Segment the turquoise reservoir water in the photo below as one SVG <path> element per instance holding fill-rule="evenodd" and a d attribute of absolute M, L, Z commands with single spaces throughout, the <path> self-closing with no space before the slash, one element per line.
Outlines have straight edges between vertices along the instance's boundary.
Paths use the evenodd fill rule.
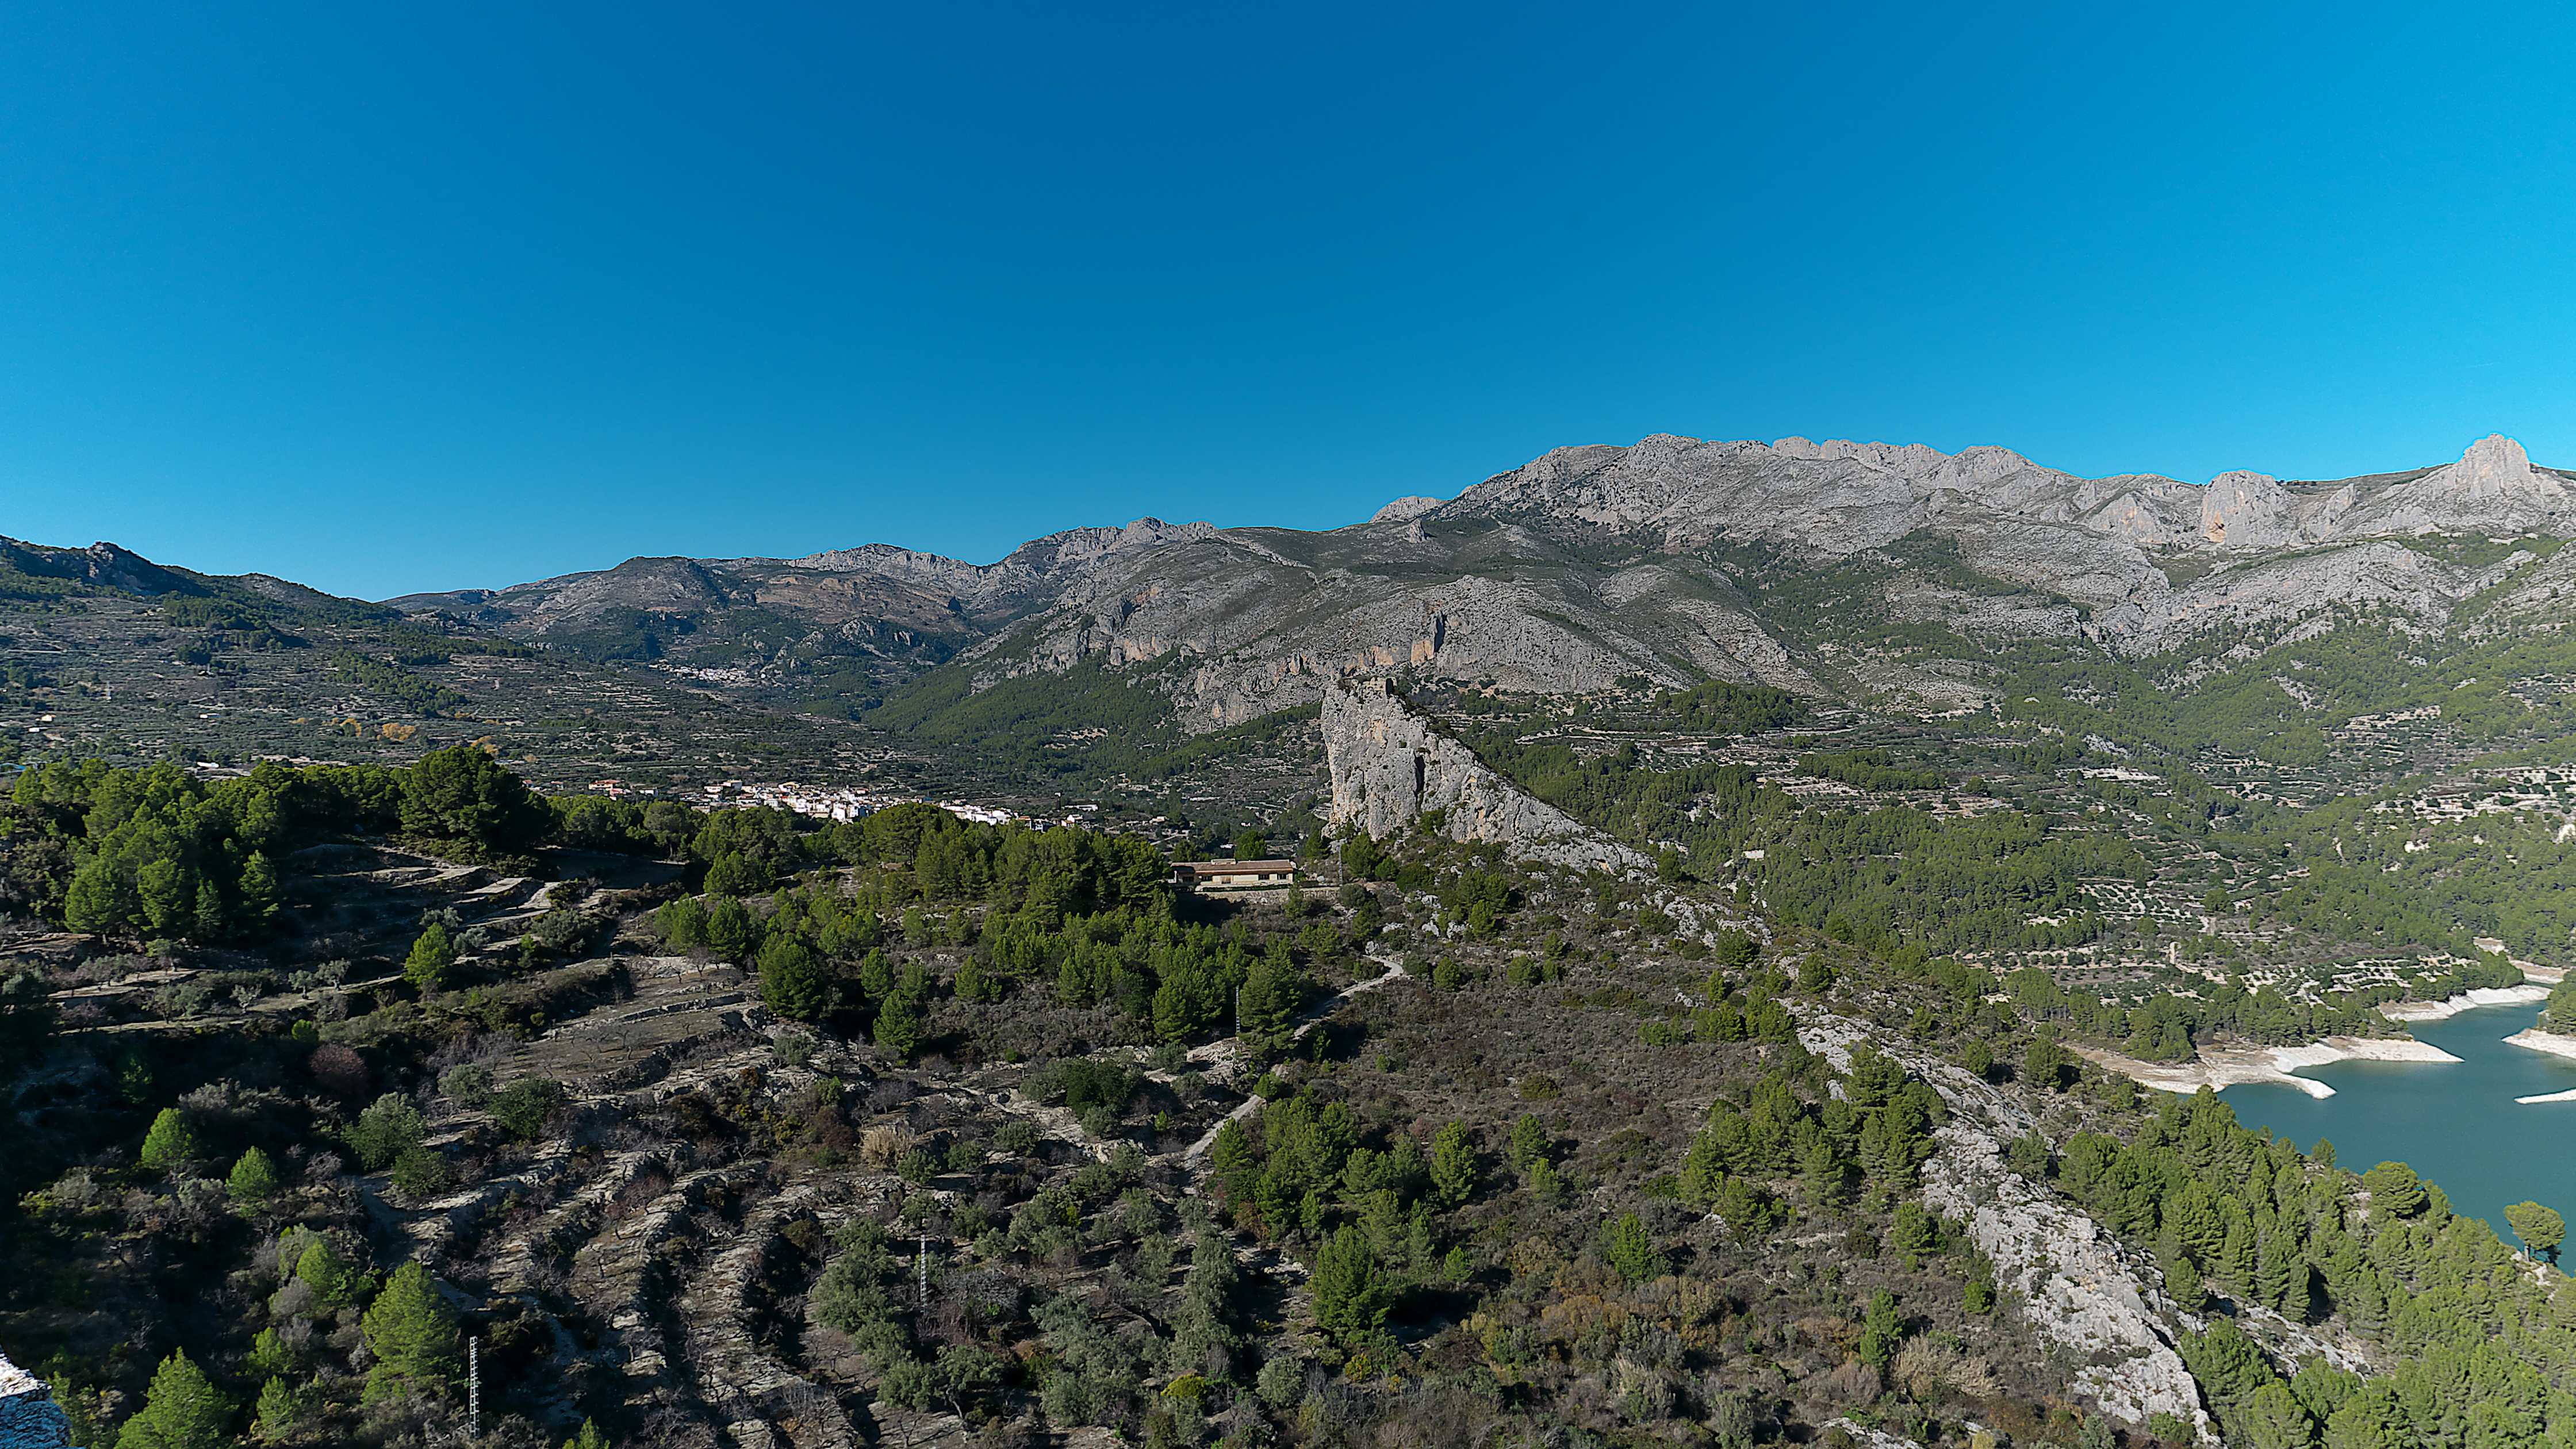
<path fill-rule="evenodd" d="M 2296 1072 L 2332 1085 L 2336 1095 L 2318 1100 L 2285 1085 L 2233 1085 L 2219 1095 L 2248 1127 L 2265 1127 L 2310 1149 L 2321 1136 L 2334 1142 L 2339 1166 L 2357 1172 L 2386 1159 L 2404 1162 L 2446 1191 L 2455 1211 L 2484 1218 L 2509 1243 L 2514 1241 L 2500 1211 L 2508 1203 L 2535 1199 L 2576 1220 L 2576 1103 L 2518 1104 L 2515 1098 L 2576 1089 L 2576 1061 L 2505 1044 L 2501 1039 L 2536 1023 L 2537 1006 L 2477 1008 L 2439 1022 L 2415 1023 L 2411 1034 L 2462 1059 L 2459 1063 L 2342 1062 Z"/>

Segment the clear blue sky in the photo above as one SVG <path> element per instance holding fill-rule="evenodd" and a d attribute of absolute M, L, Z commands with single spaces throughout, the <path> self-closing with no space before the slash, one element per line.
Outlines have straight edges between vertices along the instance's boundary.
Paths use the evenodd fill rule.
<path fill-rule="evenodd" d="M 2494 429 L 2576 466 L 2576 118 L 2564 7 L 1300 6 L 24 5 L 0 17 L 0 533 L 75 545 L 100 537 L 211 572 L 268 571 L 359 596 L 506 583 L 646 554 L 785 555 L 883 540 L 989 561 L 1029 535 L 1140 516 L 1337 527 L 1404 493 L 1449 494 L 1556 445 L 1680 434 L 2002 444 L 2071 471 L 2336 476 L 2439 462 Z"/>

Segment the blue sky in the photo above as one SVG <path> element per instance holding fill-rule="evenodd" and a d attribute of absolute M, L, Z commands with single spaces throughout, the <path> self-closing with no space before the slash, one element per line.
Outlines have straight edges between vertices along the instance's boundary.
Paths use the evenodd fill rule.
<path fill-rule="evenodd" d="M 2565 10 L 2332 6 L 1950 7 L 102 6 L 29 4 L 0 13 L 0 533 L 74 545 L 101 538 L 210 572 L 267 571 L 358 596 L 507 583 L 648 554 L 785 555 L 882 540 L 988 561 L 1030 535 L 1141 516 L 1337 527 L 1404 493 L 1450 494 L 1554 446 L 1670 433 L 2006 445 L 2070 471 L 2330 477 L 2438 462 L 2495 429 L 2576 467 L 2576 130 Z"/>

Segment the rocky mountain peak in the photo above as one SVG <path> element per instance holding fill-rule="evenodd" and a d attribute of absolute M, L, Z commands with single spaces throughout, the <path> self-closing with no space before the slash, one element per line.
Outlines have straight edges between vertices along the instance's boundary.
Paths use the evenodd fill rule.
<path fill-rule="evenodd" d="M 2498 433 L 2471 444 L 2460 459 L 2363 499 L 2335 528 L 2342 535 L 2563 528 L 2576 524 L 2576 487 L 2555 472 L 2532 467 L 2521 444 Z"/>
<path fill-rule="evenodd" d="M 2443 490 L 2472 498 L 2491 498 L 2532 491 L 2542 486 L 2520 443 L 2497 433 L 2471 444 L 2459 461 L 2437 470 L 2421 481 L 2427 484 L 2439 483 Z"/>
<path fill-rule="evenodd" d="M 2232 548 L 2272 547 L 2294 541 L 2290 492 L 2279 480 L 2269 475 L 2243 470 L 2218 474 L 2207 485 L 2201 500 L 2201 535 L 2210 544 Z"/>
<path fill-rule="evenodd" d="M 1372 524 L 1379 524 L 1408 521 L 1441 507 L 1445 500 L 1423 496 L 1410 496 L 1392 500 L 1375 513 L 1368 521 Z"/>

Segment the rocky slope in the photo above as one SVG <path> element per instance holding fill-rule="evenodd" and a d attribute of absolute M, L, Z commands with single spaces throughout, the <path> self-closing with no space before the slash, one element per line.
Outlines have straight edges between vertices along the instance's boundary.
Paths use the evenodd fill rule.
<path fill-rule="evenodd" d="M 1642 871 L 1648 864 L 1639 853 L 1525 793 L 1481 763 L 1466 746 L 1442 734 L 1380 679 L 1338 683 L 1326 691 L 1322 718 L 1332 782 L 1330 822 L 1338 833 L 1355 831 L 1380 838 L 1397 836 L 1428 815 L 1437 817 L 1439 832 L 1456 841 L 1503 843 L 1511 858 L 1618 873 Z"/>
<path fill-rule="evenodd" d="M 2280 641 L 2364 612 L 2440 628 L 2464 601 L 2501 585 L 2505 619 L 2556 596 L 2530 558 L 2470 561 L 2446 543 L 2576 530 L 2576 485 L 2500 435 L 2478 441 L 2451 465 L 2312 484 L 2231 471 L 2202 486 L 2146 474 L 2083 479 L 1994 446 L 1961 450 L 1788 438 L 1769 444 L 1656 435 L 1633 445 L 1562 448 L 1447 499 L 1399 498 L 1365 523 L 1325 533 L 1146 520 L 1047 536 L 988 566 L 877 544 L 783 560 L 648 559 L 498 591 L 411 596 L 402 607 L 453 612 L 511 637 L 630 659 L 739 671 L 743 686 L 864 703 L 947 661 L 968 690 L 1096 663 L 1160 692 L 1183 729 L 1208 731 L 1323 699 L 1333 680 L 1402 674 L 1534 693 L 1594 693 L 1619 680 L 1761 682 L 1815 696 L 1884 694 L 1934 710 L 1979 704 L 1979 689 L 1877 645 L 1865 666 L 1827 646 L 1833 633 L 1872 622 L 1927 626 L 1968 639 L 2081 639 L 2134 657 Z M 1851 589 L 1823 623 L 1783 607 L 1786 594 L 1823 577 Z"/>

